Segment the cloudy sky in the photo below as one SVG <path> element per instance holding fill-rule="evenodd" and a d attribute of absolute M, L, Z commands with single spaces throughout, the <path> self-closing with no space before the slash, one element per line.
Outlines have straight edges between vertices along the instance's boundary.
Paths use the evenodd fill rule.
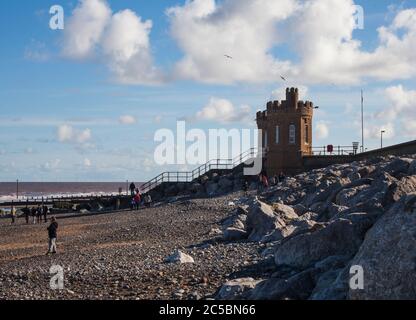
<path fill-rule="evenodd" d="M 253 128 L 255 111 L 264 108 L 268 100 L 282 98 L 286 86 L 300 87 L 303 100 L 311 100 L 321 107 L 314 117 L 314 146 L 347 145 L 360 140 L 360 89 L 365 91 L 365 125 L 366 147 L 370 149 L 380 146 L 380 130 L 385 130 L 385 145 L 416 139 L 416 1 L 368 0 L 166 0 L 155 1 L 137 0 L 0 1 L 0 181 L 12 181 L 18 178 L 27 181 L 121 181 L 125 179 L 143 181 L 166 169 L 155 164 L 153 160 L 155 131 L 161 128 L 175 128 L 177 119 L 188 119 L 187 128 Z M 51 5 L 62 5 L 65 15 L 65 30 L 50 30 Z M 364 12 L 364 25 L 360 23 L 360 6 Z"/>

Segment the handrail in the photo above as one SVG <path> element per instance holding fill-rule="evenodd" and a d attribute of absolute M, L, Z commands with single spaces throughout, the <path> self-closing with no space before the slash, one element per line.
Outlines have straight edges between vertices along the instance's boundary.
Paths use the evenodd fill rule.
<path fill-rule="evenodd" d="M 257 157 L 257 148 L 251 148 L 238 156 L 232 159 L 213 159 L 191 171 L 164 172 L 155 177 L 139 187 L 143 194 L 147 193 L 161 184 L 167 182 L 191 182 L 197 179 L 205 174 L 211 170 L 231 170 L 240 165 L 248 160 Z"/>

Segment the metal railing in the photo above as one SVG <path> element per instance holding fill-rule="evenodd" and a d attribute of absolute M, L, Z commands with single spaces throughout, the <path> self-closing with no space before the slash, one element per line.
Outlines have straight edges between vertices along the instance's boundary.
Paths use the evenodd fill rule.
<path fill-rule="evenodd" d="M 143 194 L 148 192 L 163 183 L 168 182 L 191 182 L 207 173 L 212 170 L 231 170 L 240 165 L 248 160 L 255 158 L 257 155 L 257 148 L 251 148 L 238 156 L 232 159 L 219 159 L 211 160 L 204 164 L 198 167 L 192 171 L 186 172 L 164 172 L 140 186 L 140 189 Z"/>
<path fill-rule="evenodd" d="M 357 149 L 352 146 L 333 146 L 333 151 L 331 152 L 328 151 L 327 146 L 323 146 L 321 147 L 311 147 L 310 150 L 312 155 L 328 156 L 335 155 L 354 155 L 357 153 Z"/>

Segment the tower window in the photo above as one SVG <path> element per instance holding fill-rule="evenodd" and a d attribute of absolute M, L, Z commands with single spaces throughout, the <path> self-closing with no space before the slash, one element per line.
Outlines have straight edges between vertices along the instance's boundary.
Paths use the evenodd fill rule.
<path fill-rule="evenodd" d="M 264 131 L 264 147 L 267 148 L 268 146 L 268 136 L 267 131 Z"/>
<path fill-rule="evenodd" d="M 309 142 L 309 126 L 307 125 L 304 126 L 305 130 L 305 144 L 309 144 L 310 140 Z"/>
<path fill-rule="evenodd" d="M 294 124 L 291 124 L 289 127 L 289 144 L 295 144 L 296 138 L 296 128 Z"/>
<path fill-rule="evenodd" d="M 280 134 L 279 130 L 279 126 L 276 126 L 276 134 L 275 143 L 278 144 L 279 144 L 279 134 Z"/>

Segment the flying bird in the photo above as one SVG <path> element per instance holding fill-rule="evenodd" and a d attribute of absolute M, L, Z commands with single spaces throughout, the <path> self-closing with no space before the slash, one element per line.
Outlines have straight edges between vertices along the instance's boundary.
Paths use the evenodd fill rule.
<path fill-rule="evenodd" d="M 234 58 L 228 55 L 224 55 L 225 57 L 229 59 L 233 59 Z"/>
<path fill-rule="evenodd" d="M 280 75 L 280 78 L 285 81 L 288 81 L 285 79 L 286 78 Z"/>

